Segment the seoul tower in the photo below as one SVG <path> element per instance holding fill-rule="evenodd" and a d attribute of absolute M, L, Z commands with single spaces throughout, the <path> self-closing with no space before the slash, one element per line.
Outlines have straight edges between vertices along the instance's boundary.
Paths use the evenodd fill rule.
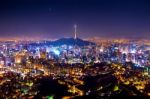
<path fill-rule="evenodd" d="M 74 28 L 74 39 L 78 38 L 77 37 L 77 25 L 75 23 Z"/>

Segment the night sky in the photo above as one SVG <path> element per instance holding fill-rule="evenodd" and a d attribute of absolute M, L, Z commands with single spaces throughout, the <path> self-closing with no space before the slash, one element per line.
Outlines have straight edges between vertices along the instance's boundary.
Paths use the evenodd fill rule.
<path fill-rule="evenodd" d="M 29 37 L 52 38 L 73 37 L 73 25 L 76 24 L 78 25 L 78 37 L 84 38 L 91 37 L 100 37 L 123 38 L 146 38 L 150 39 L 150 0 L 0 0 L 0 38 L 15 37 Z"/>

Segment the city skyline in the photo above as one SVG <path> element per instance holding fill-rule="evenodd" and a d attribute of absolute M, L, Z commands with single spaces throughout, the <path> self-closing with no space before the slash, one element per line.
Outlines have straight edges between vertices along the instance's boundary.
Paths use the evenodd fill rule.
<path fill-rule="evenodd" d="M 110 98 L 121 96 L 134 97 L 136 96 L 141 97 L 146 97 L 150 96 L 150 39 L 149 35 L 150 31 L 150 5 L 150 0 L 0 0 L 0 99 L 81 99 L 88 98 L 95 99 L 103 97 Z"/>
<path fill-rule="evenodd" d="M 121 0 L 123 1 L 117 0 L 86 0 L 86 2 L 83 0 L 61 0 L 63 1 L 55 0 L 44 0 L 46 1 L 38 0 L 16 0 L 10 1 L 12 0 L 7 0 L 5 1 L 0 1 L 0 32 L 1 38 L 33 38 L 31 37 L 47 39 L 51 38 L 74 37 L 74 29 L 73 25 L 76 24 L 78 25 L 78 36 L 82 38 L 96 37 L 113 38 L 135 38 L 150 39 L 149 35 L 150 29 L 149 30 L 150 23 L 149 25 L 150 8 L 149 6 L 150 2 L 147 0 Z"/>

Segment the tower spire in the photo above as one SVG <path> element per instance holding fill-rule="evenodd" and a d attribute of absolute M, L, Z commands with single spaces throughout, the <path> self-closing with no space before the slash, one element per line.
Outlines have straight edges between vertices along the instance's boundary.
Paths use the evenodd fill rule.
<path fill-rule="evenodd" d="M 77 37 L 77 25 L 75 23 L 74 28 L 74 39 L 78 38 Z"/>

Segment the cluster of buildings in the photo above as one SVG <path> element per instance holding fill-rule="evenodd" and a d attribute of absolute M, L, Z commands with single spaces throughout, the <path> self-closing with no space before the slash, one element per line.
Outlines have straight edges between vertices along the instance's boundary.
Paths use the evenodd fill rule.
<path fill-rule="evenodd" d="M 118 94 L 126 89 L 123 87 L 127 85 L 130 92 L 130 84 L 138 91 L 143 95 L 149 95 L 149 90 L 146 89 L 146 86 L 149 86 L 150 64 L 150 47 L 149 45 L 133 43 L 132 42 L 124 43 L 117 43 L 112 42 L 93 45 L 82 46 L 74 45 L 67 45 L 67 44 L 56 46 L 48 44 L 44 41 L 32 42 L 34 41 L 12 41 L 10 42 L 0 42 L 0 75 L 2 79 L 1 84 L 3 89 L 7 90 L 6 93 L 1 97 L 7 97 L 7 95 L 13 92 L 12 96 L 19 97 L 26 97 L 27 94 L 33 97 L 39 94 L 37 87 L 36 80 L 40 79 L 44 77 L 48 78 L 50 77 L 54 80 L 58 81 L 58 84 L 65 86 L 68 88 L 67 92 L 71 93 L 71 97 L 74 96 L 83 96 L 93 94 L 100 94 L 102 96 L 107 93 L 107 95 L 111 95 Z M 87 90 L 86 88 L 87 84 L 89 87 L 90 81 L 94 84 L 94 80 L 89 79 L 95 79 L 95 80 L 96 86 L 92 85 Z M 19 75 L 17 79 L 12 76 L 9 77 L 10 71 L 15 75 Z M 33 82 L 31 86 L 27 84 L 26 79 L 29 78 L 31 79 L 27 81 Z M 12 91 L 11 85 L 15 87 L 15 91 Z M 15 84 L 17 80 L 20 82 L 17 86 Z M 21 88 L 25 88 L 25 92 L 22 92 Z M 134 94 L 139 95 L 135 91 L 132 95 Z M 32 43 L 42 43 L 38 45 Z M 103 90 L 110 88 L 106 92 Z M 128 66 L 127 64 L 132 64 L 132 66 Z M 105 63 L 108 65 L 102 64 L 100 63 Z M 105 84 L 106 80 L 109 82 Z M 35 81 L 32 80 L 34 77 Z M 118 79 L 119 85 L 117 82 Z M 10 88 L 5 87 L 9 86 Z M 0 90 L 2 92 L 4 90 Z"/>
<path fill-rule="evenodd" d="M 42 59 L 40 58 L 47 60 L 53 60 L 60 63 L 67 63 L 71 64 L 76 63 L 91 63 L 110 62 L 117 62 L 122 63 L 131 62 L 135 64 L 135 66 L 141 66 L 139 67 L 149 66 L 150 64 L 150 46 L 146 45 L 130 44 L 123 44 L 111 43 L 106 46 L 107 45 L 95 45 L 81 46 L 73 45 L 75 46 L 70 45 L 66 45 L 56 46 L 50 45 L 36 46 L 29 44 L 23 44 L 26 42 L 19 42 L 19 44 L 15 42 L 5 42 L 0 44 L 0 66 L 14 66 L 17 64 L 25 62 L 31 58 L 36 59 Z"/>

